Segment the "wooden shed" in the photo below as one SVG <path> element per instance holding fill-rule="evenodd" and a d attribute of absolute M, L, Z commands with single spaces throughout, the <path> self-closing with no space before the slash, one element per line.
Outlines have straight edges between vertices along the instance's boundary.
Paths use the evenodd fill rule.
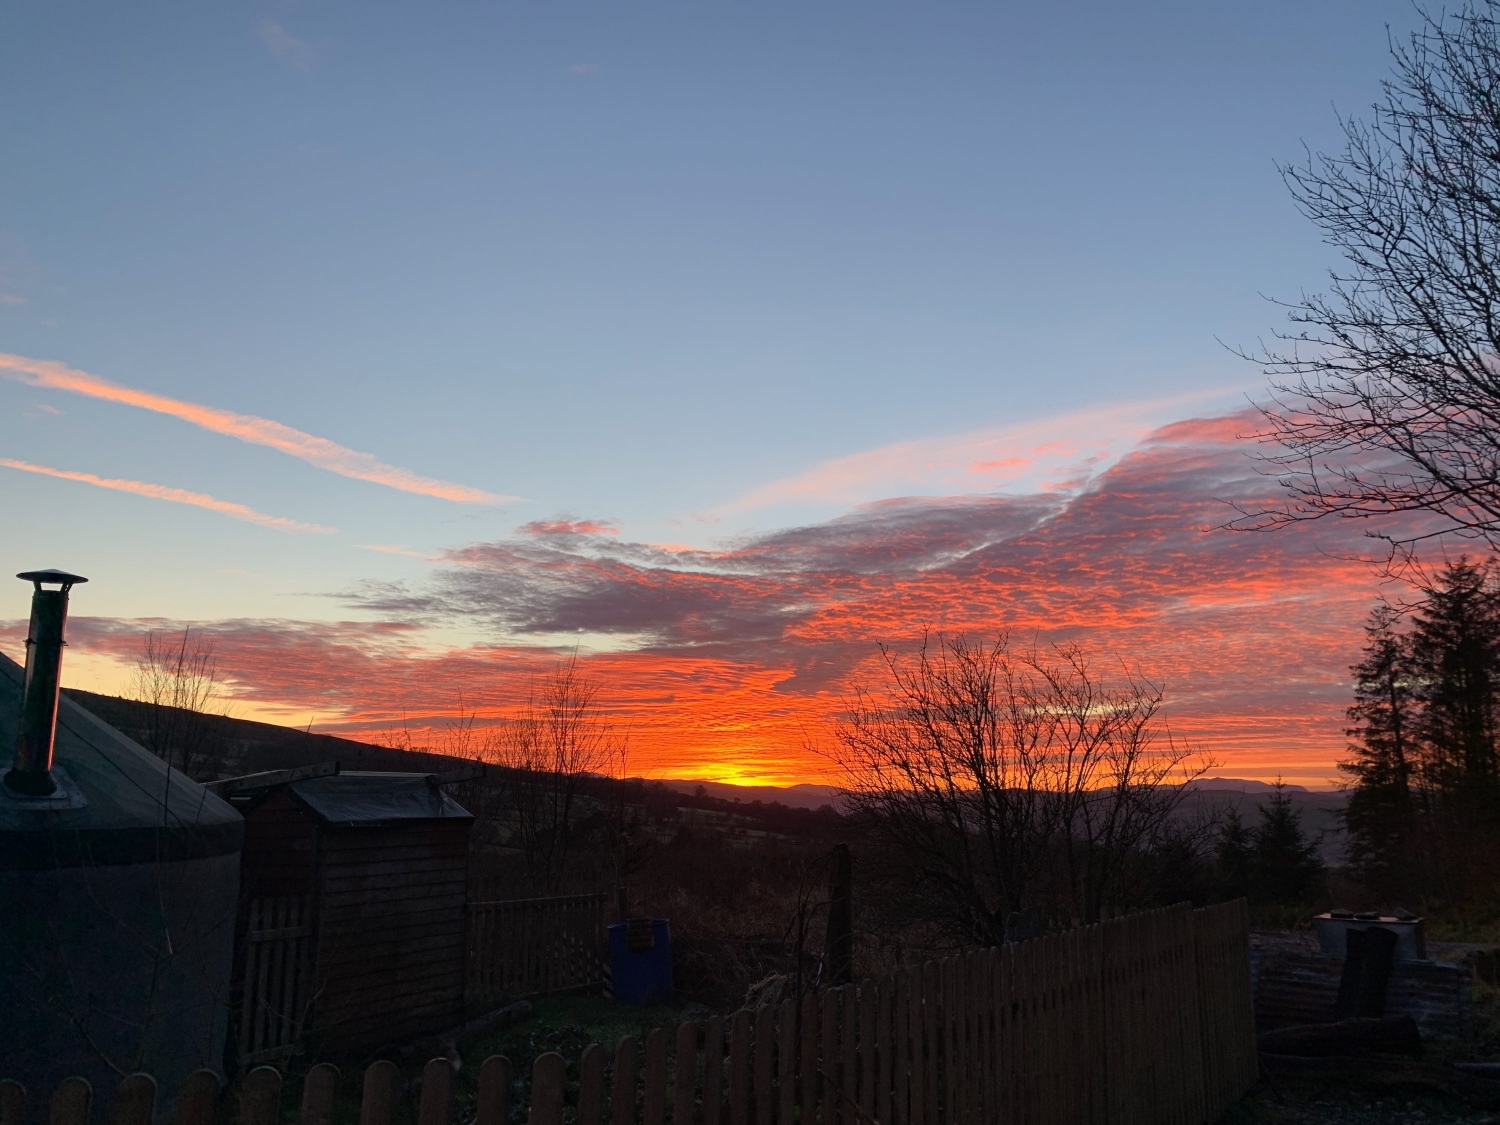
<path fill-rule="evenodd" d="M 299 1040 L 328 1054 L 401 1042 L 460 1023 L 464 1004 L 466 891 L 470 814 L 442 790 L 443 775 L 352 772 L 248 787 L 243 780 L 230 794 L 245 816 L 238 974 L 241 985 L 240 1047 L 242 1063 L 272 1059 Z"/>

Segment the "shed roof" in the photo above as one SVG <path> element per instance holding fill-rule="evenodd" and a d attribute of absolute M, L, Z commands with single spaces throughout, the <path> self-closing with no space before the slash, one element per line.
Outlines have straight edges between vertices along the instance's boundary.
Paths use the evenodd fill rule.
<path fill-rule="evenodd" d="M 58 704 L 54 763 L 65 775 L 67 784 L 84 798 L 80 807 L 46 807 L 11 796 L 0 785 L 0 869 L 151 862 L 181 854 L 210 855 L 239 850 L 244 824 L 236 809 L 65 697 Z M 24 685 L 24 668 L 0 653 L 0 773 L 7 769 L 16 740 Z"/>
<path fill-rule="evenodd" d="M 448 820 L 473 820 L 472 815 L 431 780 L 428 774 L 349 772 L 331 776 L 312 778 L 288 783 L 285 787 L 297 802 L 321 822 L 338 827 L 378 827 L 413 821 Z"/>

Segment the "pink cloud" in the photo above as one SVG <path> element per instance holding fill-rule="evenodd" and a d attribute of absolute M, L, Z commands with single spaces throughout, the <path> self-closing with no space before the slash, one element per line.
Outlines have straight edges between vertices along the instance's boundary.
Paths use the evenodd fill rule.
<path fill-rule="evenodd" d="M 331 441 L 258 416 L 240 414 L 130 388 L 56 362 L 0 353 L 0 375 L 37 387 L 63 391 L 174 417 L 215 433 L 291 455 L 330 472 L 403 491 L 461 503 L 490 504 L 519 499 L 422 476 L 383 463 L 370 454 L 352 450 Z"/>
<path fill-rule="evenodd" d="M 89 473 L 60 470 L 9 458 L 0 458 L 0 466 L 19 471 L 88 484 L 97 487 L 196 507 L 283 532 L 300 533 L 335 533 L 337 529 L 265 514 L 241 504 L 220 500 L 208 495 L 172 487 L 125 479 L 99 477 Z"/>

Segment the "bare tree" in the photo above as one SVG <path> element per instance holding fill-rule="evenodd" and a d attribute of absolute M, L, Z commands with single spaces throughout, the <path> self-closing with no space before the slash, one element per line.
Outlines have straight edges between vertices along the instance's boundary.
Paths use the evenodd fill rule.
<path fill-rule="evenodd" d="M 555 891 L 563 878 L 581 818 L 602 810 L 599 802 L 587 796 L 588 782 L 595 777 L 623 777 L 628 759 L 628 740 L 600 709 L 598 686 L 583 675 L 576 653 L 558 666 L 549 680 L 533 685 L 524 706 L 497 728 L 483 756 L 505 769 L 512 824 L 511 843 L 522 852 L 531 883 L 538 891 Z"/>
<path fill-rule="evenodd" d="M 1162 837 L 1188 783 L 1211 765 L 1161 730 L 1161 689 L 1129 676 L 1120 688 L 1101 684 L 1076 646 L 1014 653 L 1004 637 L 988 645 L 960 637 L 926 640 L 909 660 L 882 646 L 887 677 L 880 689 L 858 688 L 836 729 L 835 758 L 843 773 L 849 811 L 867 823 L 913 873 L 929 915 L 938 915 L 970 938 L 992 944 L 1004 940 L 1008 917 L 1025 909 L 1062 921 L 1092 921 L 1122 906 L 1128 864 Z"/>
<path fill-rule="evenodd" d="M 1450 18 L 1428 15 L 1405 43 L 1392 41 L 1393 70 L 1369 119 L 1343 119 L 1344 150 L 1281 169 L 1300 209 L 1343 256 L 1345 265 L 1330 272 L 1329 291 L 1287 305 L 1295 330 L 1278 335 L 1279 345 L 1252 356 L 1272 375 L 1274 395 L 1258 437 L 1270 445 L 1263 460 L 1285 489 L 1285 503 L 1245 513 L 1230 526 L 1265 528 L 1324 517 L 1374 518 L 1371 534 L 1385 541 L 1394 559 L 1407 558 L 1421 540 L 1450 533 L 1500 543 L 1500 40 L 1496 0 L 1471 0 Z"/>
<path fill-rule="evenodd" d="M 139 732 L 143 745 L 168 764 L 198 781 L 214 778 L 224 755 L 223 737 L 213 720 L 227 713 L 226 695 L 212 640 L 193 628 L 185 628 L 180 634 L 148 631 L 128 689 L 128 697 L 147 705 L 145 728 Z"/>

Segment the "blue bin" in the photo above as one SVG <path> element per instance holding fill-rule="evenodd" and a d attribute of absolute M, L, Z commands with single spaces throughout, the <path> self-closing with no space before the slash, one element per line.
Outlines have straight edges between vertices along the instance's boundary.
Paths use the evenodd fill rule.
<path fill-rule="evenodd" d="M 616 923 L 608 926 L 613 998 L 620 1004 L 645 1005 L 665 1003 L 671 999 L 673 985 L 671 949 L 668 918 L 649 919 L 649 947 L 646 947 L 645 919 L 630 923 Z"/>

